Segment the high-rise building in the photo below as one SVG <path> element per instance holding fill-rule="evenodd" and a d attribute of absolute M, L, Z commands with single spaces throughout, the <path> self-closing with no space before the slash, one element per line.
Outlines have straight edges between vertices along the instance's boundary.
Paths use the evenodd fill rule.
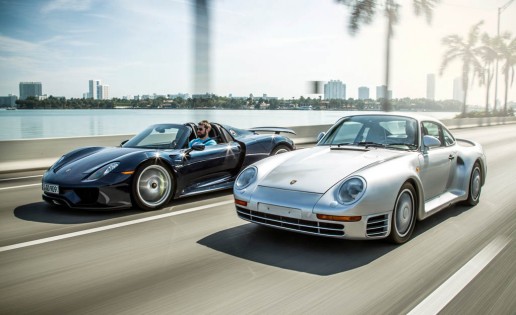
<path fill-rule="evenodd" d="M 17 96 L 9 94 L 8 96 L 0 96 L 0 106 L 16 107 L 16 100 L 18 99 Z"/>
<path fill-rule="evenodd" d="M 453 100 L 460 101 L 458 102 L 463 102 L 464 94 L 464 93 L 462 85 L 462 77 L 458 77 L 454 79 L 453 84 Z"/>
<path fill-rule="evenodd" d="M 36 97 L 42 96 L 42 83 L 40 82 L 20 82 L 19 84 L 20 96 L 20 100 L 24 100 L 31 96 Z"/>
<path fill-rule="evenodd" d="M 102 100 L 109 99 L 109 85 L 98 85 L 97 88 L 97 99 Z"/>
<path fill-rule="evenodd" d="M 324 98 L 325 100 L 336 99 L 346 99 L 346 85 L 344 84 L 339 80 L 330 80 L 329 82 L 324 85 Z"/>
<path fill-rule="evenodd" d="M 434 101 L 435 99 L 435 74 L 427 74 L 427 88 L 426 99 Z"/>
<path fill-rule="evenodd" d="M 358 90 L 358 99 L 362 100 L 369 99 L 369 88 L 367 87 L 359 87 Z"/>
<path fill-rule="evenodd" d="M 98 97 L 98 86 L 102 85 L 100 80 L 89 80 L 89 87 L 88 98 L 96 99 L 100 99 Z"/>
<path fill-rule="evenodd" d="M 392 99 L 392 90 L 389 90 L 387 94 L 387 87 L 384 85 L 380 86 L 377 86 L 376 89 L 376 98 L 377 100 L 386 98 L 386 94 L 387 96 L 388 94 L 388 99 Z"/>

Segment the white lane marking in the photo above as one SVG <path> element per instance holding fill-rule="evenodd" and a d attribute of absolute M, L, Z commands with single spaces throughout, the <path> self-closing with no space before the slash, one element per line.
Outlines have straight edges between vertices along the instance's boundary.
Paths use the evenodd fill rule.
<path fill-rule="evenodd" d="M 507 238 L 497 237 L 460 269 L 425 299 L 406 315 L 418 315 L 425 314 L 432 315 L 437 314 L 468 284 L 502 251 L 510 241 Z"/>
<path fill-rule="evenodd" d="M 36 183 L 38 184 L 31 184 L 15 186 L 0 188 L 0 191 L 5 190 L 15 189 L 19 188 L 23 188 L 35 186 L 39 186 L 43 185 L 40 183 Z"/>
<path fill-rule="evenodd" d="M 10 181 L 23 179 L 36 178 L 43 177 L 43 175 L 35 175 L 31 176 L 26 176 L 22 177 L 10 178 L 0 179 L 0 183 L 2 181 Z"/>
<path fill-rule="evenodd" d="M 177 211 L 140 219 L 119 223 L 91 229 L 75 232 L 65 234 L 41 239 L 7 246 L 0 247 L 0 252 L 2 252 L 46 243 L 59 240 L 90 234 L 94 233 L 118 228 L 141 223 L 157 220 L 169 217 L 197 211 L 204 210 L 210 208 L 224 205 L 229 204 L 235 202 L 232 200 L 214 203 L 209 205 L 201 206 L 183 210 Z"/>

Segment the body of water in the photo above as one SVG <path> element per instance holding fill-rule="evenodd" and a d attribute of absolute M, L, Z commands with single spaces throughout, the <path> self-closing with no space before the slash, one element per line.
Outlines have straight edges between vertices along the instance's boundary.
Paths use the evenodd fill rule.
<path fill-rule="evenodd" d="M 0 140 L 9 140 L 104 135 L 136 134 L 148 126 L 157 123 L 174 123 L 197 122 L 204 119 L 245 129 L 253 127 L 268 126 L 288 127 L 327 124 L 333 124 L 341 117 L 354 112 L 344 111 L 281 110 L 205 110 L 151 109 L 147 110 L 137 109 L 103 109 L 99 110 L 0 110 Z M 452 118 L 458 113 L 452 112 L 427 112 L 424 114 L 440 119 Z"/>

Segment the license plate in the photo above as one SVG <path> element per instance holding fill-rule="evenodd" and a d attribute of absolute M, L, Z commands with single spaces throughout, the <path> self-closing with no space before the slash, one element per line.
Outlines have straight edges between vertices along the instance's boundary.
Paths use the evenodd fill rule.
<path fill-rule="evenodd" d="M 42 188 L 44 192 L 52 193 L 54 194 L 58 194 L 59 192 L 59 186 L 54 184 L 44 183 L 43 182 Z"/>
<path fill-rule="evenodd" d="M 281 216 L 299 219 L 301 218 L 301 211 L 300 209 L 285 207 L 267 204 L 262 203 L 258 203 L 258 210 L 261 212 L 269 213 Z"/>

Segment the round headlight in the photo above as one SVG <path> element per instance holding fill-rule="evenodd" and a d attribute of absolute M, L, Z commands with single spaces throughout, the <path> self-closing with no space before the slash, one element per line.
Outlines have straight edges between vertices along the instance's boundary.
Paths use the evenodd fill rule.
<path fill-rule="evenodd" d="M 246 169 L 239 175 L 235 183 L 235 188 L 238 189 L 243 189 L 247 187 L 256 180 L 257 170 L 254 166 Z"/>
<path fill-rule="evenodd" d="M 346 205 L 352 204 L 360 199 L 364 193 L 366 188 L 366 184 L 364 180 L 360 177 L 353 177 L 343 182 L 340 187 L 338 191 L 337 200 L 338 198 L 339 203 Z"/>

